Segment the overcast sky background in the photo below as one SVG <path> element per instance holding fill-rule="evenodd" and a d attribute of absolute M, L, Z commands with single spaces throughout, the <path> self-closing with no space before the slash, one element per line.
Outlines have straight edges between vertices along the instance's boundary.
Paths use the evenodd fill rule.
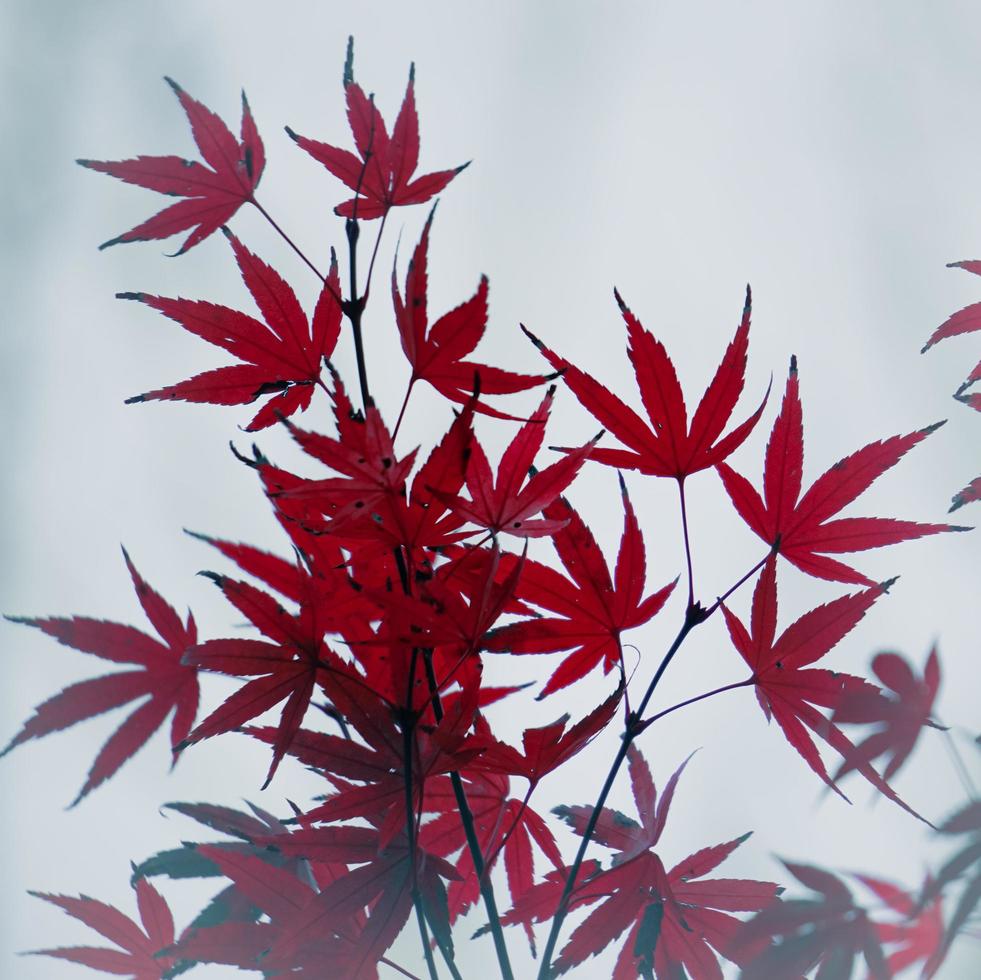
<path fill-rule="evenodd" d="M 194 152 L 182 111 L 161 78 L 166 73 L 237 127 L 239 87 L 246 88 L 269 156 L 259 198 L 322 265 L 344 231 L 331 212 L 345 189 L 288 140 L 281 127 L 349 146 L 340 79 L 347 34 L 356 36 L 356 75 L 391 120 L 415 60 L 424 170 L 475 161 L 443 196 L 430 250 L 430 312 L 442 312 L 471 294 L 482 271 L 490 276 L 491 325 L 481 359 L 530 372 L 541 364 L 518 330 L 519 320 L 629 399 L 634 392 L 613 285 L 674 356 L 690 403 L 700 395 L 737 323 L 747 280 L 755 292 L 745 416 L 773 377 L 776 398 L 734 464 L 755 482 L 791 354 L 799 355 L 805 418 L 805 481 L 867 441 L 951 418 L 848 512 L 941 521 L 953 493 L 981 471 L 981 418 L 949 397 L 979 356 L 971 337 L 918 354 L 927 336 L 949 313 L 981 298 L 981 282 L 944 264 L 981 255 L 981 8 L 976 3 L 588 2 L 367 4 L 220 0 L 155 4 L 3 1 L 0 5 L 2 416 L 5 420 L 0 610 L 16 615 L 85 614 L 144 625 L 118 549 L 124 541 L 143 574 L 179 608 L 193 607 L 204 637 L 225 636 L 236 618 L 197 570 L 224 566 L 182 527 L 285 550 L 254 479 L 227 451 L 250 409 L 158 404 L 123 406 L 123 398 L 227 362 L 222 354 L 155 314 L 113 299 L 121 289 L 203 298 L 250 309 L 227 245 L 219 234 L 181 259 L 164 258 L 172 243 L 134 244 L 99 253 L 95 246 L 149 216 L 162 199 L 76 167 L 72 159 Z M 231 734 L 193 749 L 168 778 L 163 734 L 73 812 L 64 811 L 122 712 L 21 748 L 3 761 L 0 975 L 35 980 L 84 975 L 82 967 L 14 955 L 19 950 L 94 941 L 84 928 L 25 894 L 25 888 L 97 896 L 133 913 L 128 863 L 198 835 L 195 824 L 157 810 L 167 800 L 256 801 L 277 812 L 321 788 L 288 765 L 261 795 L 267 752 Z M 642 743 L 660 783 L 693 748 L 701 747 L 680 787 L 660 852 L 672 863 L 699 847 L 757 831 L 721 873 L 780 879 L 776 855 L 878 874 L 912 887 L 943 857 L 919 823 L 850 780 L 853 807 L 821 793 L 819 782 L 765 720 L 748 690 L 665 719 Z M 978 534 L 940 536 L 855 558 L 868 575 L 903 577 L 829 660 L 838 668 L 862 673 L 876 650 L 899 649 L 920 665 L 936 640 L 945 671 L 938 714 L 948 723 L 977 729 L 978 655 Z M 68 683 L 101 673 L 101 664 L 26 628 L 3 623 L 2 742 L 15 733 L 32 707 Z M 698 591 L 710 601 L 759 558 L 760 545 L 733 514 L 712 472 L 689 484 Z M 376 296 L 366 320 L 371 376 L 385 416 L 394 420 L 406 377 L 385 287 L 400 230 L 405 258 L 426 216 L 423 208 L 399 210 L 381 252 Z M 697 632 L 667 676 L 656 701 L 661 707 L 744 675 L 719 619 Z M 683 569 L 674 486 L 627 476 L 648 540 L 650 586 L 658 587 Z M 930 732 L 895 788 L 928 817 L 940 819 L 963 799 L 940 737 Z M 617 740 L 613 732 L 540 789 L 536 809 L 594 800 Z M 615 549 L 622 520 L 612 471 L 588 466 L 572 497 L 606 546 Z M 317 282 L 255 214 L 243 210 L 232 225 L 246 243 L 281 269 L 311 310 Z M 583 714 L 611 689 L 598 675 L 542 706 L 516 701 L 490 716 L 515 738 L 514 721 Z M 843 591 L 781 566 L 781 625 Z M 680 593 L 653 625 L 631 637 L 641 651 L 638 679 L 645 683 L 684 614 Z M 446 407 L 422 392 L 413 396 L 402 448 L 431 440 L 448 422 Z M 584 442 L 597 426 L 561 388 L 550 443 Z M 215 888 L 161 882 L 182 927 Z M 490 678 L 542 679 L 558 660 L 489 660 Z M 965 940 L 941 977 L 976 977 L 979 945 Z M 488 941 L 461 945 L 465 976 L 487 976 Z M 278 462 L 296 459 L 275 430 L 259 441 Z M 209 710 L 233 685 L 208 678 L 203 702 Z M 318 394 L 304 424 L 327 427 L 327 405 Z M 346 337 L 336 361 L 354 387 L 353 357 Z M 481 430 L 496 449 L 513 430 L 491 422 Z M 613 804 L 634 812 L 623 780 Z M 580 971 L 591 978 L 608 970 L 609 957 Z M 528 411 L 536 395 L 507 404 Z M 748 613 L 748 591 L 733 606 Z"/>

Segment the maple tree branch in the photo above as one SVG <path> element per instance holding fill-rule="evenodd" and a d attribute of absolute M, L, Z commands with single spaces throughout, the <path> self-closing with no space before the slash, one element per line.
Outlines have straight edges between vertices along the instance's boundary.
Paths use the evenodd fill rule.
<path fill-rule="evenodd" d="M 412 973 L 397 963 L 384 956 L 380 958 L 379 963 L 383 964 L 394 970 L 409 980 L 422 980 L 417 975 Z"/>
<path fill-rule="evenodd" d="M 306 265 L 326 285 L 326 278 L 311 261 L 261 204 L 253 197 L 251 202 L 259 211 L 267 221 Z M 335 294 L 334 298 L 340 303 L 340 297 Z"/>
<path fill-rule="evenodd" d="M 372 404 L 368 382 L 362 330 L 362 317 L 364 306 L 364 298 L 357 295 L 357 244 L 359 236 L 359 227 L 355 216 L 345 221 L 345 230 L 349 248 L 349 266 L 350 298 L 347 302 L 342 304 L 342 308 L 351 323 L 363 406 L 365 410 Z"/>
<path fill-rule="evenodd" d="M 693 566 L 686 506 L 685 483 L 683 477 L 677 480 L 679 491 L 681 517 L 687 568 L 688 590 L 688 607 L 691 608 L 694 604 Z"/>
<path fill-rule="evenodd" d="M 656 721 L 671 713 L 680 709 L 722 693 L 751 685 L 755 682 L 753 678 L 733 683 L 716 688 L 680 702 L 653 715 L 637 724 L 637 734 L 641 733 Z"/>
<path fill-rule="evenodd" d="M 530 801 L 530 798 L 537 784 L 531 781 L 527 790 L 522 800 L 517 813 L 513 819 L 510 826 L 497 846 L 488 857 L 486 861 L 486 869 L 490 869 L 514 832 L 518 826 Z"/>
<path fill-rule="evenodd" d="M 459 814 L 481 893 L 488 915 L 490 928 L 503 980 L 515 980 L 501 923 L 492 882 L 484 873 L 487 866 L 482 853 L 471 808 L 467 800 L 460 772 L 452 771 L 450 776 Z M 431 651 L 423 650 L 423 657 L 433 710 L 437 722 L 443 718 L 443 711 Z"/>
<path fill-rule="evenodd" d="M 439 980 L 439 976 L 432 953 L 421 895 L 418 884 L 418 867 L 416 843 L 415 808 L 413 804 L 412 767 L 415 744 L 415 720 L 411 710 L 418 652 L 417 648 L 412 649 L 407 686 L 407 706 L 401 722 L 403 738 L 403 766 L 406 818 L 406 830 L 408 841 L 408 853 L 411 866 L 411 893 L 427 967 L 431 980 Z"/>
<path fill-rule="evenodd" d="M 704 611 L 704 617 L 708 618 L 732 595 L 744 584 L 762 569 L 772 554 L 776 553 L 779 545 L 777 544 L 758 562 L 747 572 L 732 586 L 718 598 L 714 604 Z"/>
<path fill-rule="evenodd" d="M 383 214 L 369 264 L 363 296 L 363 301 L 367 303 L 370 293 L 373 271 L 378 253 L 381 240 L 384 232 L 388 211 L 386 210 Z"/>
<path fill-rule="evenodd" d="M 393 442 L 397 437 L 415 382 L 414 377 L 409 383 L 401 406 L 395 426 L 392 432 L 392 438 Z"/>
<path fill-rule="evenodd" d="M 641 718 L 655 690 L 668 666 L 690 632 L 704 620 L 703 611 L 690 606 L 682 626 L 661 662 L 637 710 L 628 721 L 621 743 L 584 830 L 581 842 L 569 871 L 549 933 L 537 978 L 541 980 L 551 980 L 554 975 L 551 964 L 560 931 L 568 911 L 568 907 L 585 854 L 606 801 L 628 752 L 642 725 Z"/>
<path fill-rule="evenodd" d="M 472 813 L 459 772 L 453 770 L 450 775 L 458 810 L 484 903 L 487 910 L 493 940 L 503 980 L 514 980 L 492 882 L 483 874 L 486 866 L 481 850 Z M 438 683 L 432 658 L 432 650 L 423 648 L 421 652 L 434 716 L 438 724 L 444 716 Z M 406 595 L 411 595 L 411 583 L 408 567 L 402 547 L 397 545 L 393 552 L 403 590 Z M 407 699 L 407 710 L 411 710 L 414 703 L 412 696 L 412 682 Z M 412 658 L 413 672 L 419 648 L 413 648 Z"/>

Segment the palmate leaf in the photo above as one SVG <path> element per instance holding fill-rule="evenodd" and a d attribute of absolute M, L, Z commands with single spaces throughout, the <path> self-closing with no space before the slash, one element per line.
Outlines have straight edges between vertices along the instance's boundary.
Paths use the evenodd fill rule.
<path fill-rule="evenodd" d="M 117 664 L 133 664 L 140 669 L 118 672 L 73 684 L 35 708 L 35 712 L 4 750 L 3 755 L 24 742 L 62 730 L 124 704 L 146 698 L 106 742 L 96 758 L 73 806 L 113 774 L 144 745 L 173 710 L 170 740 L 174 755 L 193 725 L 198 706 L 199 692 L 196 669 L 182 664 L 183 653 L 197 642 L 196 626 L 190 612 L 184 625 L 172 607 L 140 577 L 124 548 L 123 554 L 141 605 L 160 640 L 127 625 L 86 618 L 7 618 L 42 630 L 65 645 Z"/>
<path fill-rule="evenodd" d="M 759 949 L 736 951 L 733 940 L 744 923 L 730 913 L 756 911 L 772 906 L 781 890 L 774 883 L 732 879 L 703 879 L 728 857 L 749 835 L 697 851 L 668 871 L 653 847 L 660 841 L 683 764 L 658 796 L 648 765 L 634 745 L 629 754 L 631 785 L 641 823 L 620 813 L 604 810 L 598 818 L 594 840 L 616 852 L 611 869 L 601 871 L 586 867 L 571 895 L 570 909 L 596 905 L 571 935 L 552 968 L 561 975 L 598 953 L 627 931 L 612 980 L 634 980 L 639 974 L 671 980 L 687 975 L 698 980 L 722 980 L 717 954 L 741 965 Z M 502 920 L 506 924 L 524 924 L 546 920 L 554 914 L 565 883 L 564 875 L 558 871 L 527 891 Z M 593 808 L 586 806 L 557 808 L 576 833 L 582 834 Z"/>
<path fill-rule="evenodd" d="M 539 472 L 533 469 L 534 460 L 541 447 L 554 396 L 554 386 L 548 392 L 538 408 L 521 428 L 502 455 L 495 478 L 483 448 L 477 440 L 473 439 L 466 474 L 466 487 L 471 495 L 469 499 L 433 491 L 434 495 L 462 518 L 494 534 L 501 532 L 520 537 L 537 537 L 551 535 L 564 526 L 564 521 L 535 517 L 568 487 L 592 452 L 601 434 Z"/>
<path fill-rule="evenodd" d="M 584 407 L 628 449 L 594 449 L 590 459 L 622 469 L 635 469 L 645 474 L 684 480 L 687 476 L 720 463 L 746 440 L 762 413 L 769 393 L 752 415 L 726 435 L 722 435 L 743 389 L 749 338 L 751 296 L 748 286 L 741 323 L 689 424 L 685 400 L 673 364 L 662 343 L 641 325 L 617 292 L 615 296 L 628 330 L 628 352 L 649 422 L 645 421 L 616 395 L 588 374 L 552 351 L 528 330 L 521 328 L 562 377 Z"/>
<path fill-rule="evenodd" d="M 176 156 L 142 156 L 122 161 L 77 160 L 82 166 L 166 195 L 185 198 L 121 235 L 104 243 L 100 248 L 122 243 L 166 238 L 193 229 L 176 254 L 187 252 L 229 221 L 243 203 L 254 201 L 253 195 L 265 167 L 265 151 L 244 93 L 242 97 L 241 140 L 237 139 L 217 115 L 185 92 L 172 79 L 166 78 L 188 116 L 195 142 L 206 165 Z"/>
<path fill-rule="evenodd" d="M 188 648 L 183 662 L 197 668 L 239 677 L 255 677 L 235 692 L 185 737 L 184 745 L 234 730 L 285 700 L 273 748 L 272 760 L 264 785 L 268 785 L 301 726 L 318 680 L 334 655 L 322 639 L 334 615 L 346 616 L 345 597 L 354 605 L 357 601 L 356 592 L 340 593 L 340 602 L 328 605 L 326 599 L 332 592 L 330 584 L 308 576 L 303 580 L 306 587 L 298 615 L 291 614 L 272 596 L 250 584 L 212 573 L 207 573 L 230 601 L 266 639 L 234 638 L 213 640 Z"/>
<path fill-rule="evenodd" d="M 340 288 L 336 259 L 332 262 L 310 323 L 293 291 L 277 272 L 242 245 L 237 238 L 225 230 L 243 279 L 263 317 L 263 322 L 242 312 L 208 302 L 166 298 L 131 292 L 117 294 L 118 298 L 139 301 L 181 324 L 186 330 L 238 357 L 242 363 L 207 371 L 184 381 L 128 398 L 127 404 L 156 400 L 175 400 L 225 405 L 246 404 L 266 395 L 273 395 L 248 424 L 245 431 L 257 431 L 308 407 L 325 360 L 330 357 L 339 338 L 342 314 L 338 299 Z"/>
<path fill-rule="evenodd" d="M 816 975 L 827 979 L 853 977 L 855 964 L 864 959 L 868 980 L 889 980 L 892 974 L 883 951 L 877 928 L 863 908 L 856 904 L 850 891 L 841 879 L 827 871 L 808 865 L 784 862 L 786 868 L 798 881 L 819 897 L 784 900 L 760 911 L 736 936 L 734 946 L 743 958 L 743 969 L 739 980 L 772 980 L 777 977 L 800 977 L 818 967 Z"/>
<path fill-rule="evenodd" d="M 885 583 L 829 602 L 804 614 L 777 637 L 777 584 L 775 555 L 768 557 L 754 591 L 750 630 L 723 604 L 722 608 L 733 645 L 750 668 L 759 704 L 768 720 L 775 719 L 788 741 L 820 778 L 839 795 L 847 799 L 827 772 L 811 734 L 815 734 L 843 757 L 847 766 L 861 773 L 877 790 L 919 819 L 924 819 L 903 802 L 832 720 L 828 719 L 818 708 L 835 710 L 846 696 L 873 693 L 878 690 L 857 676 L 809 666 L 821 659 L 855 627 L 872 605 L 893 583 Z"/>
<path fill-rule="evenodd" d="M 858 879 L 897 917 L 884 920 L 876 918 L 875 925 L 879 940 L 887 948 L 887 963 L 892 976 L 896 976 L 913 965 L 921 963 L 921 980 L 934 976 L 945 959 L 946 952 L 943 901 L 939 895 L 920 909 L 915 895 L 890 882 L 864 875 L 856 875 Z"/>
<path fill-rule="evenodd" d="M 881 757 L 890 757 L 882 776 L 888 781 L 898 772 L 913 750 L 925 726 L 941 728 L 930 716 L 940 683 L 940 662 L 935 647 L 927 658 L 922 678 L 917 676 L 908 662 L 899 654 L 890 652 L 880 653 L 873 659 L 872 670 L 884 689 L 867 687 L 846 693 L 835 710 L 832 721 L 839 724 L 877 725 L 856 748 L 857 759 L 871 764 Z M 855 761 L 846 758 L 834 777 L 835 781 L 855 767 Z"/>
<path fill-rule="evenodd" d="M 134 884 L 142 928 L 115 908 L 88 896 L 73 897 L 35 892 L 29 894 L 57 906 L 116 945 L 118 949 L 99 947 L 79 947 L 57 948 L 32 951 L 31 955 L 43 955 L 75 963 L 103 973 L 126 976 L 136 980 L 159 980 L 174 975 L 173 970 L 178 963 L 178 957 L 157 954 L 175 944 L 174 920 L 167 903 L 153 885 L 144 879 L 138 879 Z"/>
<path fill-rule="evenodd" d="M 400 293 L 394 267 L 392 275 L 392 296 L 402 349 L 412 368 L 408 391 L 419 381 L 426 381 L 448 399 L 463 404 L 471 399 L 476 377 L 481 395 L 516 393 L 539 385 L 555 376 L 525 375 L 467 360 L 486 332 L 488 281 L 483 276 L 475 295 L 429 325 L 427 304 L 428 278 L 428 243 L 435 208 L 430 214 L 407 270 L 404 296 Z M 500 418 L 514 419 L 478 401 L 474 409 L 478 412 Z"/>
<path fill-rule="evenodd" d="M 415 177 L 420 149 L 419 126 L 414 94 L 414 67 L 410 69 L 408 86 L 394 127 L 390 135 L 372 96 L 367 96 L 353 77 L 353 39 L 349 39 L 344 81 L 348 117 L 358 155 L 326 143 L 300 136 L 287 127 L 287 133 L 297 144 L 358 195 L 337 206 L 334 213 L 346 218 L 371 219 L 385 216 L 392 207 L 425 203 L 445 188 L 468 164 Z"/>
<path fill-rule="evenodd" d="M 560 527 L 551 537 L 569 578 L 538 562 L 526 561 L 518 586 L 518 598 L 549 611 L 555 615 L 524 620 L 493 631 L 484 643 L 487 651 L 517 654 L 536 654 L 570 651 L 539 694 L 540 699 L 581 679 L 600 663 L 605 672 L 622 665 L 621 634 L 649 622 L 662 608 L 674 589 L 674 581 L 645 597 L 646 547 L 622 477 L 620 483 L 624 512 L 624 526 L 613 576 L 590 529 L 569 502 L 561 497 L 544 509 L 544 517 Z"/>
<path fill-rule="evenodd" d="M 724 486 L 738 513 L 754 533 L 801 570 L 815 577 L 852 584 L 875 585 L 868 577 L 828 555 L 867 550 L 945 531 L 960 531 L 968 529 L 945 524 L 927 524 L 883 518 L 831 518 L 862 494 L 870 485 L 942 424 L 938 423 L 912 433 L 872 443 L 834 464 L 801 496 L 804 452 L 802 415 L 796 358 L 792 359 L 781 411 L 773 426 L 766 451 L 762 497 L 747 480 L 724 463 L 716 465 Z"/>

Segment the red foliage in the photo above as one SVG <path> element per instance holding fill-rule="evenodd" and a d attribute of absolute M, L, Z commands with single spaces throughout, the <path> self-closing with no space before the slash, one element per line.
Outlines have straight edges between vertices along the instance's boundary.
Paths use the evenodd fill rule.
<path fill-rule="evenodd" d="M 659 792 L 635 741 L 661 716 L 734 687 L 753 686 L 763 712 L 829 787 L 852 769 L 912 814 L 888 784 L 931 719 L 941 672 L 933 654 L 921 679 L 895 654 L 880 654 L 872 666 L 885 691 L 858 677 L 814 666 L 851 631 L 888 589 L 831 557 L 957 528 L 889 519 L 835 517 L 936 426 L 871 444 L 834 465 L 803 494 L 803 424 L 795 360 L 766 451 L 762 494 L 725 462 L 748 438 L 767 402 L 729 428 L 745 384 L 750 326 L 749 291 L 740 323 L 691 419 L 668 351 L 617 296 L 646 421 L 594 377 L 531 337 L 557 374 L 523 374 L 468 360 L 487 329 L 487 279 L 463 304 L 428 322 L 428 218 L 400 289 L 394 272 L 390 344 L 399 341 L 408 364 L 404 402 L 393 427 L 370 393 L 362 330 L 375 256 L 362 286 L 357 277 L 359 219 L 385 218 L 391 208 L 430 200 L 463 168 L 415 176 L 420 149 L 413 74 L 392 130 L 353 77 L 350 48 L 343 83 L 356 152 L 289 134 L 356 195 L 337 206 L 348 247 L 348 296 L 334 252 L 311 318 L 282 276 L 226 231 L 259 317 L 209 302 L 123 292 L 236 358 L 236 362 L 133 398 L 242 405 L 271 394 L 247 426 L 253 432 L 276 423 L 322 471 L 307 477 L 276 465 L 256 446 L 238 458 L 255 472 L 294 553 L 291 559 L 242 543 L 200 535 L 252 581 L 206 571 L 251 632 L 202 640 L 126 561 L 141 603 L 160 640 L 127 626 L 82 618 L 20 619 L 81 651 L 139 668 L 74 684 L 39 706 L 6 750 L 137 699 L 145 699 L 102 748 L 78 799 L 112 775 L 173 712 L 173 752 L 217 736 L 240 732 L 272 748 L 266 787 L 281 765 L 301 763 L 324 781 L 316 799 L 279 815 L 196 802 L 169 806 L 227 838 L 160 852 L 133 868 L 143 928 L 94 899 L 43 895 L 121 947 L 41 951 L 107 972 L 161 980 L 203 962 L 289 977 L 376 978 L 381 965 L 417 977 L 385 954 L 414 915 L 429 976 L 436 977 L 435 950 L 456 978 L 453 925 L 480 904 L 504 980 L 515 977 L 501 926 L 520 923 L 535 951 L 535 924 L 551 922 L 538 980 L 576 968 L 625 935 L 612 977 L 721 979 L 720 958 L 742 966 L 744 977 L 846 976 L 860 957 L 874 977 L 920 963 L 931 973 L 981 896 L 977 805 L 954 816 L 941 830 L 970 838 L 915 897 L 875 878 L 862 879 L 892 911 L 880 922 L 835 875 L 801 864 L 786 867 L 818 897 L 778 902 L 778 885 L 762 880 L 706 878 L 750 836 L 706 847 L 669 867 L 660 846 L 684 762 Z M 316 268 L 254 198 L 265 154 L 246 103 L 239 141 L 214 114 L 174 85 L 206 165 L 166 156 L 83 165 L 185 199 L 114 241 L 160 238 L 193 228 L 180 251 L 187 251 L 251 202 L 316 273 Z M 608 561 L 580 511 L 565 497 L 587 460 L 679 481 L 689 596 L 676 638 L 653 671 L 646 656 L 633 677 L 624 666 L 623 636 L 648 624 L 672 596 L 673 582 L 647 593 L 648 542 L 621 476 L 623 525 L 616 562 Z M 735 511 L 769 547 L 769 554 L 709 608 L 696 603 L 684 481 L 716 466 Z M 694 630 L 720 610 L 751 676 L 655 712 L 648 710 L 665 671 Z M 557 807 L 581 843 L 571 864 L 532 798 L 543 781 L 578 757 L 607 730 L 621 741 L 596 804 Z M 531 415 L 509 415 L 483 402 L 487 395 L 518 394 L 557 377 L 625 448 L 597 448 L 602 433 L 536 469 L 557 390 L 552 386 Z M 810 610 L 777 636 L 777 555 L 817 578 L 865 586 Z M 526 688 L 536 686 L 539 700 L 581 680 L 596 667 L 618 671 L 616 690 L 594 688 L 580 720 L 539 725 L 528 711 Z M 151 877 L 220 879 L 222 888 L 180 937 Z M 427 451 L 398 442 L 401 419 L 419 381 L 426 381 L 445 402 Z M 357 407 L 331 361 L 345 317 L 351 322 L 361 399 Z M 199 673 L 224 674 L 238 684 L 196 727 Z M 300 429 L 289 417 L 307 408 L 318 385 L 332 402 L 332 430 Z M 638 820 L 605 803 L 626 761 Z M 535 677 L 484 685 L 483 658 L 488 654 Z M 748 630 L 731 610 L 732 595 L 759 569 Z M 491 423 L 511 433 L 495 473 L 487 455 Z M 930 342 L 977 328 L 972 313 L 951 319 Z M 945 927 L 941 892 L 968 878 Z M 815 734 L 843 758 L 834 779 L 825 768 Z M 521 750 L 504 740 L 504 711 L 520 719 Z M 502 916 L 494 893 L 501 864 L 512 907 Z M 562 653 L 559 666 L 540 672 L 524 655 Z M 576 909 L 585 915 L 559 948 L 565 916 Z M 875 726 L 855 746 L 839 725 Z M 562 570 L 534 552 L 549 536 Z M 607 867 L 585 854 L 592 843 L 613 852 Z M 974 486 L 954 500 L 957 507 L 978 495 Z"/>

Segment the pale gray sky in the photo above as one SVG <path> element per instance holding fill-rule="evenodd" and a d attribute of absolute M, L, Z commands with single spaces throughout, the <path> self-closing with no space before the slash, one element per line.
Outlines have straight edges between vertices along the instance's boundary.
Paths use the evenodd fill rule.
<path fill-rule="evenodd" d="M 197 572 L 218 560 L 180 528 L 283 547 L 255 483 L 225 448 L 249 412 L 180 405 L 123 406 L 123 398 L 222 363 L 222 355 L 159 317 L 113 299 L 120 289 L 248 303 L 220 235 L 177 261 L 168 242 L 97 251 L 95 246 L 148 216 L 160 199 L 74 166 L 74 157 L 116 159 L 139 153 L 193 152 L 183 115 L 161 76 L 170 75 L 227 119 L 237 121 L 239 87 L 246 88 L 269 153 L 261 199 L 320 260 L 344 239 L 331 211 L 344 189 L 290 143 L 282 126 L 347 145 L 340 76 L 347 34 L 356 35 L 356 74 L 391 117 L 415 60 L 425 169 L 475 160 L 444 196 L 431 244 L 431 310 L 445 310 L 470 294 L 482 271 L 491 277 L 491 328 L 481 352 L 490 362 L 532 371 L 538 362 L 516 327 L 520 321 L 619 391 L 634 392 L 612 286 L 672 352 L 691 399 L 699 394 L 735 328 L 747 280 L 755 299 L 746 407 L 773 376 L 779 392 L 791 352 L 799 355 L 807 441 L 806 480 L 863 443 L 950 416 L 950 423 L 883 479 L 851 512 L 940 521 L 952 493 L 981 471 L 981 419 L 949 397 L 979 354 L 971 338 L 949 341 L 922 358 L 919 347 L 946 315 L 981 297 L 981 282 L 944 264 L 981 255 L 980 9 L 976 3 L 721 2 L 263 3 L 251 0 L 146 4 L 5 0 L 0 6 L 3 343 L 5 443 L 2 611 L 27 615 L 81 613 L 142 624 L 117 547 L 123 540 L 146 577 L 180 608 L 193 607 L 205 637 L 223 636 L 236 619 Z M 20 749 L 0 764 L 5 835 L 0 975 L 35 980 L 85 975 L 81 967 L 15 956 L 16 950 L 93 941 L 82 927 L 26 895 L 25 888 L 96 895 L 132 911 L 128 862 L 196 835 L 195 825 L 157 812 L 167 800 L 256 801 L 273 810 L 315 788 L 288 768 L 260 795 L 265 752 L 231 735 L 194 749 L 168 778 L 162 736 L 75 811 L 64 811 L 115 721 L 104 718 Z M 940 854 L 916 822 L 851 781 L 852 807 L 830 798 L 743 691 L 728 699 L 671 717 L 643 746 L 661 782 L 693 747 L 702 746 L 682 782 L 662 848 L 668 861 L 753 828 L 757 833 L 723 869 L 729 876 L 779 876 L 774 854 L 915 883 Z M 857 557 L 864 572 L 902 580 L 833 656 L 835 666 L 861 673 L 876 649 L 898 648 L 920 663 L 937 640 L 946 670 L 939 711 L 947 723 L 976 727 L 978 537 L 948 535 Z M 4 741 L 36 705 L 66 683 L 99 673 L 99 664 L 22 627 L 4 624 Z M 757 558 L 758 545 L 730 511 L 714 473 L 691 481 L 692 535 L 705 596 L 722 590 Z M 381 254 L 377 298 L 366 322 L 372 373 L 389 418 L 397 411 L 405 374 L 384 287 L 400 229 L 406 254 L 426 217 L 423 208 L 401 211 Z M 658 699 L 666 704 L 743 675 L 720 621 L 704 628 L 670 672 Z M 673 487 L 629 478 L 648 538 L 651 583 L 662 583 L 683 568 Z M 928 738 L 895 786 L 928 816 L 939 818 L 958 803 L 960 789 L 938 738 Z M 584 753 L 574 775 L 544 784 L 537 808 L 595 798 L 615 734 Z M 311 308 L 316 283 L 255 214 L 242 212 L 233 225 L 247 243 L 279 267 Z M 611 472 L 592 469 L 573 496 L 605 544 L 615 545 L 620 524 Z M 787 570 L 781 581 L 781 622 L 840 592 Z M 681 616 L 681 595 L 651 627 L 633 637 L 649 673 Z M 596 426 L 562 390 L 551 443 L 584 439 Z M 423 396 L 410 409 L 406 445 L 425 440 L 446 412 Z M 597 687 L 586 682 L 542 708 L 541 722 L 595 705 Z M 777 399 L 734 463 L 755 482 Z M 209 890 L 162 883 L 182 926 Z M 940 976 L 975 977 L 978 947 L 966 945 Z M 277 459 L 291 459 L 279 432 L 260 440 Z M 508 666 L 520 681 L 536 677 L 536 661 Z M 216 679 L 204 693 L 208 707 L 230 688 Z M 326 425 L 325 404 L 317 399 L 305 422 Z M 354 379 L 346 340 L 337 362 Z M 507 430 L 489 424 L 488 442 L 499 445 Z M 602 976 L 608 957 L 575 975 Z M 613 803 L 630 806 L 625 783 Z M 486 962 L 478 942 L 469 963 Z"/>

